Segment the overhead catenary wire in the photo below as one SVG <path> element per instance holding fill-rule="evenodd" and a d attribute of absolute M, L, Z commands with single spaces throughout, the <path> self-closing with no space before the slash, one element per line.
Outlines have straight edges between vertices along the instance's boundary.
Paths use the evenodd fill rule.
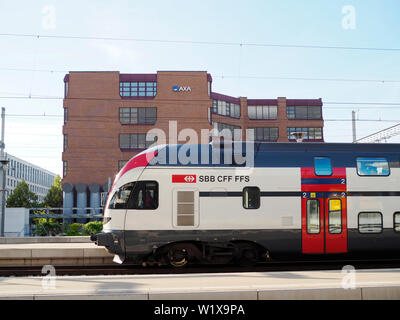
<path fill-rule="evenodd" d="M 82 40 L 120 41 L 135 42 L 171 44 L 190 45 L 203 45 L 226 46 L 236 46 L 241 47 L 245 46 L 252 47 L 286 48 L 313 49 L 345 50 L 373 51 L 388 52 L 400 52 L 400 48 L 374 47 L 359 47 L 331 45 L 332 46 L 322 45 L 298 44 L 265 43 L 245 42 L 246 41 L 238 42 L 212 41 L 179 40 L 177 39 L 156 39 L 136 38 L 124 37 L 86 36 L 64 35 L 34 34 L 28 33 L 0 33 L 0 37 L 20 37 L 18 38 L 26 37 L 30 38 L 59 39 Z"/>

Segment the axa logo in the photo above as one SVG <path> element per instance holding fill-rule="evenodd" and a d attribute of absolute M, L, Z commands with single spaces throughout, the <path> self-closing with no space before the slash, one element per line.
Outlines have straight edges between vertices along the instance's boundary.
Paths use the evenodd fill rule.
<path fill-rule="evenodd" d="M 172 175 L 172 183 L 196 183 L 196 175 Z"/>
<path fill-rule="evenodd" d="M 189 86 L 173 86 L 173 91 L 176 92 L 191 92 L 191 87 Z"/>

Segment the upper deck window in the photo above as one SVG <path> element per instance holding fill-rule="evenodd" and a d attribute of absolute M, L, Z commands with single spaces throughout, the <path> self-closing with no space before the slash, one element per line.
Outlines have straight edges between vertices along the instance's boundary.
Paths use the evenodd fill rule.
<path fill-rule="evenodd" d="M 364 158 L 357 158 L 357 171 L 358 175 L 363 176 L 388 176 L 390 173 L 389 164 L 387 159 L 383 158 L 368 158 L 362 157 Z"/>
<path fill-rule="evenodd" d="M 146 98 L 144 97 L 155 97 L 157 92 L 157 84 L 156 82 L 152 82 L 146 81 L 148 82 L 120 82 L 120 96 L 123 97 Z"/>
<path fill-rule="evenodd" d="M 331 159 L 326 157 L 318 157 L 314 158 L 314 166 L 315 174 L 318 176 L 328 176 L 332 175 L 332 170 Z"/>

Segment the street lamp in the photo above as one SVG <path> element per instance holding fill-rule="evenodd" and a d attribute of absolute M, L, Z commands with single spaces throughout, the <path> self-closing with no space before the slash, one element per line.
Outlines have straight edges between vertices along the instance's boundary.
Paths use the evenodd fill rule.
<path fill-rule="evenodd" d="M 5 225 L 5 212 L 6 186 L 6 178 L 7 166 L 9 162 L 9 160 L 5 159 L 1 159 L 0 162 L 2 166 L 2 189 L 1 187 L 2 194 L 2 198 L 1 217 L 1 225 L 0 236 L 4 237 Z"/>

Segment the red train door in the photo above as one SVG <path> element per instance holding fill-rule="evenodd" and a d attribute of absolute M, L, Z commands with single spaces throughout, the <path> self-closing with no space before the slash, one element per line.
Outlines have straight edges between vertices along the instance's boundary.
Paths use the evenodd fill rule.
<path fill-rule="evenodd" d="M 345 168 L 332 168 L 332 174 L 328 176 L 316 176 L 313 168 L 301 168 L 302 186 L 302 254 L 347 253 L 347 211 L 346 188 L 346 175 Z"/>

